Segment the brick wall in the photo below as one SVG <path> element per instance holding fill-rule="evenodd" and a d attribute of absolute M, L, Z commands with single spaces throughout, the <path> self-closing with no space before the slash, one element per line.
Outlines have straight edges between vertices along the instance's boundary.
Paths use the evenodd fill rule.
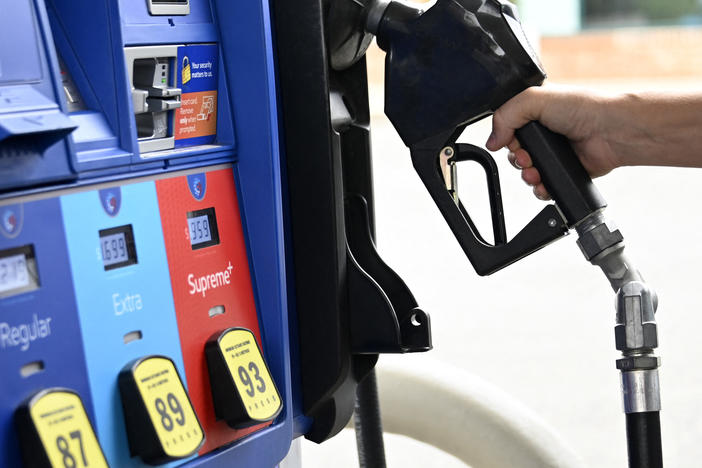
<path fill-rule="evenodd" d="M 658 78 L 684 78 L 698 76 L 702 79 L 702 28 L 679 28 L 622 29 L 599 32 L 590 32 L 568 37 L 549 37 L 541 39 L 541 58 L 550 77 L 553 81 L 564 80 L 623 78 L 639 79 Z"/>

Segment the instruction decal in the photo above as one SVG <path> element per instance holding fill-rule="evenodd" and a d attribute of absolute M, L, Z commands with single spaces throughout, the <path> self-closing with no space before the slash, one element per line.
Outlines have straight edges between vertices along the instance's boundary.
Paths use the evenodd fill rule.
<path fill-rule="evenodd" d="M 218 59 L 219 55 L 217 44 L 200 44 L 198 45 L 188 45 L 179 47 L 177 60 L 178 70 L 178 87 L 182 89 L 181 107 L 176 110 L 175 125 L 175 146 L 179 147 L 213 143 L 216 136 L 217 118 Z"/>

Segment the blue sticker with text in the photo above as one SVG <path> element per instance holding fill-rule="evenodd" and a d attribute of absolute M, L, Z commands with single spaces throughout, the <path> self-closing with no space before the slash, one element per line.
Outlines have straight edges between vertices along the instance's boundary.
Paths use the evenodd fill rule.
<path fill-rule="evenodd" d="M 178 86 L 184 94 L 197 92 L 217 90 L 218 86 L 218 59 L 219 53 L 217 44 L 199 44 L 179 47 L 177 57 L 180 73 L 177 74 Z"/>

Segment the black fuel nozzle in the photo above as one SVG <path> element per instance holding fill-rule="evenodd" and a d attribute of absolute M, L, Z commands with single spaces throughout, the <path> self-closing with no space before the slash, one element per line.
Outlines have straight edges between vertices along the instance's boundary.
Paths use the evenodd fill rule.
<path fill-rule="evenodd" d="M 527 87 L 542 84 L 545 74 L 513 15 L 515 11 L 511 4 L 493 0 L 439 0 L 425 12 L 408 4 L 393 1 L 388 3 L 381 18 L 366 25 L 376 32 L 378 45 L 387 53 L 385 67 L 386 101 L 385 111 L 408 147 L 425 139 L 480 119 L 492 113 L 504 102 Z M 382 2 L 371 4 L 368 17 L 372 22 L 374 11 Z"/>
<path fill-rule="evenodd" d="M 567 233 L 570 228 L 607 206 L 566 139 L 551 132 L 537 122 L 532 122 L 516 132 L 518 139 L 531 156 L 556 204 L 548 206 L 508 243 L 496 235 L 492 245 L 485 241 L 471 220 L 467 210 L 444 177 L 441 156 L 448 149 L 458 156 L 444 161 L 444 165 L 455 165 L 466 150 L 455 143 L 467 126 L 493 113 L 508 100 L 526 88 L 542 84 L 546 76 L 538 58 L 526 38 L 513 4 L 499 0 L 439 0 L 424 12 L 421 7 L 395 1 L 377 0 L 368 2 L 364 28 L 377 36 L 377 42 L 385 52 L 385 112 L 411 152 L 415 168 L 477 272 L 482 275 L 490 274 L 535 251 Z M 483 164 L 488 179 L 493 217 L 493 231 L 497 232 L 504 219 L 499 193 L 499 177 L 496 170 Z M 470 149 L 474 156 L 481 151 L 480 159 L 492 158 L 484 149 Z"/>

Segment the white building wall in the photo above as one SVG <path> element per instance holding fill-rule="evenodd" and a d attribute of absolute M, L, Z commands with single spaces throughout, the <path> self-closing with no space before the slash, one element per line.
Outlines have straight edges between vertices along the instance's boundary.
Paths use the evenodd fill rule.
<path fill-rule="evenodd" d="M 581 0 L 517 0 L 521 18 L 526 27 L 541 36 L 553 36 L 570 35 L 578 33 L 581 28 Z"/>

